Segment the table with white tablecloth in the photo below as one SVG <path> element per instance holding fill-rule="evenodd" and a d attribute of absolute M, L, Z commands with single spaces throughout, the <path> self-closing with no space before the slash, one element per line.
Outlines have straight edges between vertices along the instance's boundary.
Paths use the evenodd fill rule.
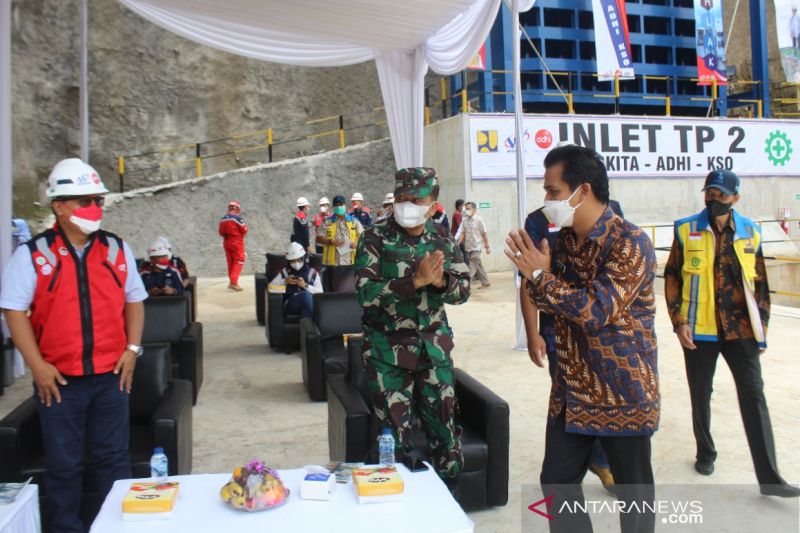
<path fill-rule="evenodd" d="M 405 486 L 403 501 L 359 505 L 352 484 L 337 484 L 333 499 L 329 501 L 302 500 L 299 496 L 300 483 L 305 474 L 305 469 L 278 470 L 284 484 L 291 492 L 288 503 L 274 509 L 258 512 L 246 512 L 230 508 L 220 497 L 220 488 L 231 479 L 231 474 L 209 474 L 172 476 L 168 479 L 180 482 L 179 495 L 171 519 L 139 522 L 123 522 L 121 503 L 133 480 L 120 480 L 115 483 L 91 529 L 91 533 L 151 533 L 185 531 L 194 533 L 227 531 L 242 533 L 250 531 L 294 532 L 393 533 L 465 533 L 473 531 L 474 525 L 451 495 L 447 488 L 432 469 L 422 472 L 412 473 L 402 465 L 397 465 Z"/>
<path fill-rule="evenodd" d="M 0 505 L 0 532 L 5 533 L 41 533 L 41 526 L 38 493 L 38 486 L 29 484 L 23 488 L 11 504 Z"/>

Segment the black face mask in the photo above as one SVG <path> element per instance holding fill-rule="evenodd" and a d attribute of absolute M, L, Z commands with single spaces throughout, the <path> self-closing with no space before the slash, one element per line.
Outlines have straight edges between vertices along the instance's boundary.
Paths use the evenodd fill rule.
<path fill-rule="evenodd" d="M 712 200 L 706 201 L 706 206 L 709 212 L 712 217 L 717 217 L 724 216 L 730 213 L 733 206 L 733 203 L 725 203 L 715 199 L 716 200 Z"/>

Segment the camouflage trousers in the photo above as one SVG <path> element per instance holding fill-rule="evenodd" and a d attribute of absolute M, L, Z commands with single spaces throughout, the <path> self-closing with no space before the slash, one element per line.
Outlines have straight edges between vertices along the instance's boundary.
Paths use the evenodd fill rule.
<path fill-rule="evenodd" d="M 443 479 L 458 476 L 463 466 L 463 457 L 461 449 L 461 427 L 454 422 L 457 406 L 454 385 L 453 365 L 433 367 L 428 357 L 422 357 L 413 371 L 367 357 L 365 361 L 367 383 L 380 427 L 389 427 L 393 429 L 398 455 L 402 456 L 412 451 L 413 445 L 411 441 L 412 423 L 417 419 L 425 435 L 435 468 Z"/>

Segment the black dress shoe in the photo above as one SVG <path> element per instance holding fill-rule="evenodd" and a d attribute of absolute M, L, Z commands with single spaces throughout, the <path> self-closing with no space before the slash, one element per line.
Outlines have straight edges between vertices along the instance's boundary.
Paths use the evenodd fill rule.
<path fill-rule="evenodd" d="M 697 460 L 695 464 L 695 470 L 699 473 L 703 475 L 710 476 L 714 471 L 714 462 L 710 460 Z"/>
<path fill-rule="evenodd" d="M 760 491 L 762 495 L 783 497 L 785 498 L 800 497 L 800 489 L 796 486 L 786 483 L 781 484 L 760 485 Z"/>

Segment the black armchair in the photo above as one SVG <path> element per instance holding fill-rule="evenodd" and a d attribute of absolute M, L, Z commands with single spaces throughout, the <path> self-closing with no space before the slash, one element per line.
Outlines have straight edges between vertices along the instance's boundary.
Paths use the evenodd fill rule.
<path fill-rule="evenodd" d="M 189 282 L 185 288 L 185 294 L 189 295 L 190 299 L 190 311 L 189 322 L 196 322 L 196 319 L 198 311 L 198 299 L 197 276 L 189 276 Z"/>
<path fill-rule="evenodd" d="M 257 272 L 254 274 L 255 288 L 255 297 L 256 317 L 259 325 L 265 325 L 266 317 L 266 294 L 268 282 L 266 272 Z"/>
<path fill-rule="evenodd" d="M 323 279 L 323 288 L 324 292 L 355 292 L 356 288 L 355 267 L 351 265 L 345 266 L 331 266 L 327 267 Z"/>
<path fill-rule="evenodd" d="M 168 344 L 148 344 L 142 357 L 137 360 L 130 399 L 130 431 L 129 450 L 134 478 L 150 477 L 149 461 L 155 446 L 163 447 L 168 458 L 170 475 L 190 474 L 192 464 L 192 387 L 188 381 L 177 379 L 169 380 L 170 348 Z M 33 482 L 39 485 L 40 505 L 46 510 L 47 492 L 43 483 L 45 471 L 44 452 L 35 397 L 31 396 L 0 421 L 0 482 L 19 482 L 33 476 Z M 86 458 L 81 514 L 85 524 L 91 524 L 101 505 L 105 495 L 98 494 L 91 458 Z"/>
<path fill-rule="evenodd" d="M 345 373 L 347 366 L 347 356 L 343 339 L 344 334 L 362 332 L 362 308 L 358 301 L 355 293 L 320 293 L 313 296 L 314 306 L 313 317 L 300 319 L 300 337 L 303 375 L 303 381 L 312 400 L 326 400 L 326 381 L 328 375 Z"/>
<path fill-rule="evenodd" d="M 193 406 L 196 402 L 203 380 L 203 332 L 201 323 L 188 321 L 187 305 L 190 305 L 188 295 L 180 296 L 152 297 L 145 300 L 145 321 L 142 339 L 144 343 L 156 343 L 167 342 L 171 348 L 171 376 L 187 380 L 193 385 Z"/>
<path fill-rule="evenodd" d="M 462 443 L 464 466 L 459 479 L 459 502 L 466 511 L 507 504 L 508 498 L 509 460 L 509 406 L 505 401 L 461 369 L 455 369 L 455 391 L 459 406 L 457 421 L 463 428 Z M 360 339 L 351 339 L 348 348 L 348 369 L 345 374 L 329 376 L 327 381 L 329 454 L 332 461 L 374 462 L 378 426 L 367 387 L 365 383 Z M 415 435 L 412 442 L 425 443 L 421 435 Z"/>

